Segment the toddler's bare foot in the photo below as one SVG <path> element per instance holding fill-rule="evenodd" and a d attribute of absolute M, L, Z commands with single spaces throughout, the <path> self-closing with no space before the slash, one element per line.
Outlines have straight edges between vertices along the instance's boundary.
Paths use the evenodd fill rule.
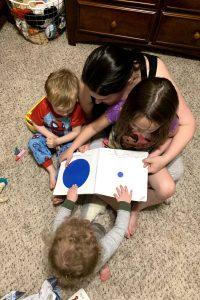
<path fill-rule="evenodd" d="M 57 173 L 55 168 L 53 164 L 51 165 L 46 168 L 49 174 L 49 185 L 51 190 L 53 190 L 55 187 L 56 183 L 56 179 Z"/>
<path fill-rule="evenodd" d="M 49 174 L 49 178 L 50 190 L 53 190 L 55 188 L 56 182 L 56 172 L 52 174 Z"/>
<path fill-rule="evenodd" d="M 56 206 L 62 204 L 65 200 L 65 196 L 57 196 L 53 197 L 52 201 L 54 206 Z"/>
<path fill-rule="evenodd" d="M 133 210 L 131 213 L 130 217 L 129 222 L 128 228 L 126 233 L 126 237 L 129 238 L 132 236 L 135 231 L 137 227 L 137 223 L 138 213 L 140 212 L 136 211 Z"/>
<path fill-rule="evenodd" d="M 100 280 L 103 282 L 107 281 L 111 276 L 111 274 L 108 264 L 104 265 L 105 266 L 101 269 L 100 274 Z"/>

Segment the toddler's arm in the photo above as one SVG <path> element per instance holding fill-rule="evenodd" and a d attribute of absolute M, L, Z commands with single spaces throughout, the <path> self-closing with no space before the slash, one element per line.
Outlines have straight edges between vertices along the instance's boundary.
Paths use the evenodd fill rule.
<path fill-rule="evenodd" d="M 71 147 L 61 154 L 61 161 L 66 160 L 67 160 L 67 163 L 69 163 L 73 155 L 74 151 L 75 151 L 82 145 L 86 142 L 92 137 L 110 125 L 110 123 L 108 119 L 105 114 L 104 114 L 96 120 L 85 127 L 77 137 L 72 144 Z"/>
<path fill-rule="evenodd" d="M 44 126 L 40 126 L 36 125 L 33 121 L 33 124 L 36 130 L 40 133 L 47 138 L 57 138 L 57 136 L 51 132 Z"/>
<path fill-rule="evenodd" d="M 81 131 L 81 126 L 77 126 L 72 128 L 72 131 L 65 135 L 61 137 L 57 137 L 57 136 L 54 138 L 47 138 L 47 146 L 50 148 L 55 148 L 55 147 L 66 143 L 74 140 L 78 135 Z"/>
<path fill-rule="evenodd" d="M 66 198 L 66 199 L 62 205 L 59 209 L 53 223 L 53 232 L 55 232 L 60 225 L 64 222 L 64 220 L 70 216 L 73 209 L 76 201 L 77 201 L 78 197 L 77 191 L 78 189 L 77 185 L 73 185 L 68 191 Z"/>
<path fill-rule="evenodd" d="M 102 249 L 102 253 L 100 265 L 98 265 L 98 269 L 100 270 L 108 261 L 117 250 L 123 240 L 126 231 L 128 227 L 130 215 L 131 207 L 130 202 L 131 204 L 132 192 L 129 193 L 127 187 L 124 187 L 124 189 L 121 185 L 120 188 L 117 188 L 117 194 L 114 195 L 116 199 L 119 203 L 119 207 L 117 211 L 117 215 L 114 226 L 100 241 L 100 242 Z"/>

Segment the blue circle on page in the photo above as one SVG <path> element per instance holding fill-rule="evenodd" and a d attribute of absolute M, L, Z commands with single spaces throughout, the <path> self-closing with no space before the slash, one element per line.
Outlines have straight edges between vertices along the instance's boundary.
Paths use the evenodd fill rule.
<path fill-rule="evenodd" d="M 90 171 L 90 166 L 87 160 L 83 159 L 77 159 L 69 164 L 65 170 L 63 174 L 63 182 L 66 187 L 69 188 L 74 184 L 75 184 L 79 187 L 83 185 L 87 179 L 89 175 Z"/>
<path fill-rule="evenodd" d="M 124 173 L 123 175 L 123 172 L 118 172 L 117 176 L 118 174 L 118 177 L 123 177 Z"/>

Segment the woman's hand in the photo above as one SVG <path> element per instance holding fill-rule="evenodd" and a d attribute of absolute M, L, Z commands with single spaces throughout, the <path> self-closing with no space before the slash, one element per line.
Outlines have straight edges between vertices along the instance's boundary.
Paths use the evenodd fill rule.
<path fill-rule="evenodd" d="M 168 162 L 165 159 L 164 155 L 162 156 L 151 157 L 150 155 L 145 159 L 143 160 L 144 166 L 144 167 L 148 167 L 148 173 L 156 173 L 162 169 L 166 166 Z"/>
<path fill-rule="evenodd" d="M 75 183 L 73 186 L 72 184 L 72 187 L 68 189 L 67 196 L 66 195 L 67 200 L 69 200 L 73 202 L 76 202 L 78 198 L 78 193 L 77 195 L 78 187 Z"/>
<path fill-rule="evenodd" d="M 66 161 L 66 166 L 69 164 L 73 156 L 73 149 L 72 151 L 69 147 L 67 150 L 63 152 L 60 156 L 60 162 L 64 161 L 65 159 Z"/>
<path fill-rule="evenodd" d="M 132 191 L 129 192 L 127 186 L 124 186 L 124 188 L 121 184 L 120 186 L 116 188 L 117 192 L 117 193 L 114 194 L 114 196 L 118 202 L 120 201 L 124 201 L 128 203 L 131 203 L 132 195 Z"/>

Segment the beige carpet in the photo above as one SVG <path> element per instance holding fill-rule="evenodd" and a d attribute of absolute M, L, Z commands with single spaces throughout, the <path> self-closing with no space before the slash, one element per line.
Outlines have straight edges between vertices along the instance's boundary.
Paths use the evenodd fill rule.
<path fill-rule="evenodd" d="M 5 203 L 0 203 L 0 239 L 0 294 L 3 295 L 9 291 L 17 289 L 30 293 L 36 293 L 45 279 L 50 275 L 44 253 L 44 247 L 41 234 L 44 228 L 49 228 L 56 212 L 51 203 L 51 194 L 48 188 L 48 177 L 44 170 L 37 166 L 29 154 L 21 161 L 15 162 L 13 153 L 16 146 L 20 148 L 26 148 L 30 134 L 25 125 L 23 119 L 26 112 L 44 93 L 44 83 L 49 73 L 61 67 L 69 67 L 80 76 L 83 64 L 87 56 L 95 46 L 78 44 L 75 48 L 68 45 L 65 34 L 59 38 L 43 46 L 32 44 L 19 35 L 10 24 L 6 24 L 0 32 L 0 55 L 1 69 L 0 78 L 1 110 L 0 121 L 1 131 L 0 147 L 1 151 L 0 162 L 0 177 L 8 177 L 9 183 L 1 196 L 10 199 Z M 152 210 L 145 211 L 140 214 L 138 230 L 131 240 L 125 240 L 117 253 L 110 262 L 112 277 L 107 283 L 101 284 L 97 275 L 85 288 L 91 300 L 139 300 L 200 299 L 200 247 L 199 172 L 200 168 L 199 159 L 200 155 L 198 133 L 196 137 L 184 151 L 185 172 L 184 177 L 177 186 L 177 190 L 170 206 L 164 205 Z M 196 116 L 200 114 L 200 62 L 196 60 L 160 55 L 165 61 Z M 64 299 L 73 294 L 71 289 L 63 292 Z M 105 219 L 110 220 L 106 214 Z"/>

